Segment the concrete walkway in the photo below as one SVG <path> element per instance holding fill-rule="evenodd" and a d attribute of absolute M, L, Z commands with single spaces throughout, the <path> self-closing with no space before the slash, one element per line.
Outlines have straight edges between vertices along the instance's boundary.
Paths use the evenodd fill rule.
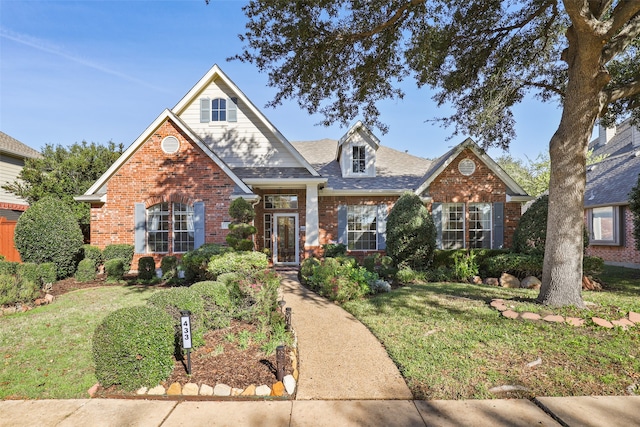
<path fill-rule="evenodd" d="M 297 270 L 279 271 L 283 277 L 282 288 L 286 307 L 292 307 L 292 324 L 298 339 L 299 371 L 298 387 L 296 395 L 296 400 L 364 400 L 368 399 L 401 400 L 411 400 L 412 395 L 402 376 L 382 345 L 365 326 L 342 308 L 302 286 L 297 280 Z"/>

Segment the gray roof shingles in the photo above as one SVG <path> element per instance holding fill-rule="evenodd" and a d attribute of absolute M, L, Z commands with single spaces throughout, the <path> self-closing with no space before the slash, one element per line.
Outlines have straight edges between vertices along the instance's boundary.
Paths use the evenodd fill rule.
<path fill-rule="evenodd" d="M 25 158 L 38 158 L 42 155 L 36 150 L 35 150 L 3 132 L 0 131 L 0 152 L 8 154 L 16 157 Z"/>

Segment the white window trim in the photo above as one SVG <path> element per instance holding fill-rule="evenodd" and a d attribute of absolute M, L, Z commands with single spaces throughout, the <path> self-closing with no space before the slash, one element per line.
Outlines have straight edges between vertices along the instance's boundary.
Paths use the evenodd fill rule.
<path fill-rule="evenodd" d="M 445 232 L 450 231 L 457 232 L 462 231 L 462 248 L 466 248 L 467 242 L 466 236 L 467 228 L 467 207 L 465 203 L 461 202 L 456 203 L 453 202 L 449 203 L 442 203 L 442 234 L 441 238 L 442 244 L 442 250 L 445 246 Z M 462 206 L 462 230 L 445 229 L 444 227 L 448 220 L 445 220 L 445 217 L 448 213 L 447 208 L 453 205 L 458 205 Z"/>
<path fill-rule="evenodd" d="M 378 216 L 378 205 L 347 205 L 347 220 L 345 225 L 346 227 L 346 241 L 347 248 L 349 252 L 357 252 L 378 251 L 378 243 L 379 223 L 380 219 Z M 364 207 L 374 209 L 376 225 L 374 232 L 375 234 L 375 238 L 374 240 L 375 244 L 375 248 L 362 249 L 358 249 L 354 248 L 353 249 L 349 248 L 349 233 L 362 232 L 364 230 L 349 230 L 349 209 L 358 207 Z M 369 230 L 370 233 L 373 230 Z"/>

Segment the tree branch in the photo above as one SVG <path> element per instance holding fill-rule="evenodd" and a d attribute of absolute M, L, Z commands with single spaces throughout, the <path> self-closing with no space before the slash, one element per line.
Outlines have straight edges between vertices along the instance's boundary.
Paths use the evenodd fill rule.
<path fill-rule="evenodd" d="M 623 28 L 627 26 L 631 22 L 635 20 L 634 17 L 640 13 L 640 2 L 636 1 L 620 1 L 616 6 L 612 12 L 611 25 L 606 35 L 606 39 L 613 38 Z"/>
<path fill-rule="evenodd" d="M 405 13 L 410 7 L 416 6 L 426 1 L 427 0 L 411 0 L 399 8 L 391 17 L 391 18 L 368 31 L 344 35 L 338 35 L 339 39 L 347 41 L 357 41 L 369 38 L 374 35 L 382 32 L 389 27 L 399 22 L 403 21 L 407 17 Z"/>
<path fill-rule="evenodd" d="M 562 90 L 555 86 L 542 82 L 525 81 L 524 83 L 523 81 L 523 86 L 528 86 L 546 90 L 554 93 L 562 97 L 564 97 L 564 93 Z"/>
<path fill-rule="evenodd" d="M 607 103 L 612 103 L 621 99 L 626 98 L 632 97 L 636 95 L 640 94 L 640 81 L 635 80 L 624 86 L 613 88 L 609 90 L 605 91 L 605 94 Z"/>
<path fill-rule="evenodd" d="M 631 42 L 637 38 L 640 34 L 640 13 L 627 23 L 618 34 L 613 37 L 603 50 L 602 57 L 603 63 L 607 63 L 621 52 L 625 50 Z"/>

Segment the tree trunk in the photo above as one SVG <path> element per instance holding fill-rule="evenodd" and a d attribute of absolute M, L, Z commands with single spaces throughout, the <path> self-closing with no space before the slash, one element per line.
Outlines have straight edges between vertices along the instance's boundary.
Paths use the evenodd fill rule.
<path fill-rule="evenodd" d="M 569 65 L 568 71 L 569 77 L 561 121 L 558 129 L 550 141 L 550 171 L 549 204 L 542 284 L 537 302 L 552 306 L 562 306 L 573 305 L 579 307 L 585 307 L 581 294 L 583 250 L 584 208 L 584 194 L 586 183 L 586 158 L 588 145 L 595 122 L 602 108 L 601 92 L 606 84 L 608 76 L 600 66 L 601 43 L 596 38 L 576 40 L 574 31 L 570 28 L 567 35 L 569 43 L 565 59 Z"/>

